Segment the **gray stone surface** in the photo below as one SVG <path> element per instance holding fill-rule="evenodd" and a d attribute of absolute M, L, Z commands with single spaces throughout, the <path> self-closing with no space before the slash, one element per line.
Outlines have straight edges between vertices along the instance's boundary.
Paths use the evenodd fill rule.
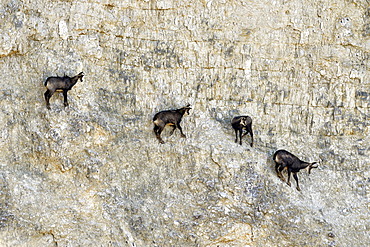
<path fill-rule="evenodd" d="M 370 96 L 369 70 L 370 30 L 370 9 L 368 0 L 288 1 L 193 1 L 146 0 L 142 1 L 91 1 L 1 0 L 0 15 L 0 246 L 369 246 L 370 183 L 369 118 Z M 303 171 L 299 173 L 302 193 L 288 186 L 276 176 L 271 155 L 278 149 L 287 149 L 305 161 L 320 161 L 320 166 L 309 175 Z M 182 107 L 190 102 L 193 107 L 190 115 L 184 117 L 182 125 L 187 138 L 181 138 L 177 130 L 171 137 L 168 130 L 163 133 L 164 145 L 159 144 L 152 131 L 152 118 L 157 111 Z M 55 94 L 51 99 L 51 111 L 46 110 L 43 84 L 48 76 L 76 75 L 81 71 L 85 72 L 84 82 L 78 82 L 69 93 L 70 106 L 64 109 L 62 94 Z M 231 117 L 240 114 L 252 116 L 256 145 L 250 149 L 247 136 L 243 146 L 234 143 L 234 134 L 230 124 Z"/>

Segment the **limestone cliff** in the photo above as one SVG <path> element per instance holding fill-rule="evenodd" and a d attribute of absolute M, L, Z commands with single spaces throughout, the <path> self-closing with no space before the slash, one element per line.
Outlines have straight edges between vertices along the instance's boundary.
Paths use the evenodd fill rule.
<path fill-rule="evenodd" d="M 0 153 L 0 246 L 369 246 L 370 182 L 369 110 L 370 106 L 369 54 L 370 48 L 370 8 L 368 0 L 287 1 L 241 0 L 172 1 L 168 0 L 75 0 L 1 0 L 0 11 Z M 282 148 L 286 149 L 307 161 L 320 161 L 320 166 L 310 174 L 299 172 L 302 193 L 277 178 L 271 157 L 274 151 Z M 181 138 L 178 132 L 171 136 L 165 130 L 163 137 L 166 143 L 159 144 L 152 131 L 152 117 L 158 111 L 181 107 L 189 103 L 193 108 L 190 115 L 184 117 L 182 124 L 187 138 Z M 48 76 L 76 75 L 83 70 L 85 81 L 77 83 L 69 93 L 69 107 L 64 108 L 62 95 L 56 94 L 51 98 L 51 110 L 46 110 L 43 84 Z M 245 113 L 253 118 L 255 146 L 235 144 L 230 122 L 232 116 Z"/>

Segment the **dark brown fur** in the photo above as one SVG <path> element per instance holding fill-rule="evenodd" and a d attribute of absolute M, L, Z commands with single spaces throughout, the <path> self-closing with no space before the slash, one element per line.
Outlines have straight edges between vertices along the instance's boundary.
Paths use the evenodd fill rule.
<path fill-rule="evenodd" d="M 243 137 L 249 133 L 251 137 L 251 142 L 250 146 L 253 147 L 253 136 L 252 125 L 252 121 L 251 117 L 247 116 L 237 116 L 232 119 L 231 124 L 234 130 L 235 130 L 235 134 L 236 138 L 235 139 L 235 143 L 237 143 L 238 141 L 238 135 L 239 133 L 239 144 L 242 145 L 242 137 Z M 244 135 L 243 132 L 243 131 L 245 131 Z"/>
<path fill-rule="evenodd" d="M 83 72 L 82 72 L 77 75 L 73 77 L 66 76 L 62 77 L 48 77 L 44 84 L 47 89 L 47 90 L 44 94 L 46 102 L 46 106 L 49 110 L 50 108 L 50 103 L 49 101 L 53 94 L 57 91 L 61 91 L 63 92 L 64 100 L 64 107 L 68 106 L 67 93 L 78 81 L 80 79 L 81 83 L 84 75 Z"/>
<path fill-rule="evenodd" d="M 170 125 L 173 128 L 170 134 L 171 136 L 177 127 L 180 131 L 182 138 L 186 138 L 185 134 L 184 134 L 180 125 L 182 118 L 185 113 L 189 114 L 190 106 L 191 105 L 186 105 L 188 106 L 175 110 L 169 110 L 163 111 L 156 113 L 153 119 L 154 127 L 154 132 L 157 138 L 162 145 L 164 142 L 160 136 L 162 132 L 166 125 Z"/>
<path fill-rule="evenodd" d="M 316 168 L 318 167 L 317 162 L 310 163 L 302 161 L 294 155 L 289 152 L 285 150 L 279 150 L 274 153 L 273 158 L 276 164 L 275 169 L 279 178 L 281 178 L 284 182 L 284 179 L 281 173 L 283 169 L 287 168 L 288 172 L 288 178 L 287 183 L 290 187 L 291 186 L 290 181 L 290 176 L 293 172 L 293 176 L 296 181 L 297 185 L 296 189 L 300 192 L 300 190 L 297 173 L 302 169 L 308 169 L 308 173 L 310 174 L 312 168 Z"/>

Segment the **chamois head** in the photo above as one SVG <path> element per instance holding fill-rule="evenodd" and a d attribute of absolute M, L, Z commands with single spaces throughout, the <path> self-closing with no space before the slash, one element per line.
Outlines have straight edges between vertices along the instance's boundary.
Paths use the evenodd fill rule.
<path fill-rule="evenodd" d="M 81 72 L 77 75 L 78 79 L 80 79 L 81 83 L 83 80 L 83 78 L 84 74 L 85 73 Z"/>
<path fill-rule="evenodd" d="M 190 109 L 193 109 L 189 106 L 191 105 L 189 103 L 188 105 L 179 109 L 178 110 L 178 111 L 183 113 L 183 114 L 187 113 L 189 116 L 190 112 L 189 114 Z"/>
<path fill-rule="evenodd" d="M 315 162 L 311 163 L 308 167 L 308 172 L 310 175 L 311 169 L 315 168 L 319 167 L 318 166 L 317 162 Z"/>
<path fill-rule="evenodd" d="M 241 116 L 240 122 L 241 127 L 242 126 L 246 126 L 248 123 L 248 118 L 243 116 L 242 118 Z"/>

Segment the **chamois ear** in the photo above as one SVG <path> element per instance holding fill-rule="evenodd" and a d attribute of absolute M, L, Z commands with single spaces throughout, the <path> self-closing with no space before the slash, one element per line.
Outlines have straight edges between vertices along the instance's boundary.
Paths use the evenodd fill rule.
<path fill-rule="evenodd" d="M 185 108 L 193 109 L 190 107 L 190 104 L 187 104 L 187 106 Z"/>

